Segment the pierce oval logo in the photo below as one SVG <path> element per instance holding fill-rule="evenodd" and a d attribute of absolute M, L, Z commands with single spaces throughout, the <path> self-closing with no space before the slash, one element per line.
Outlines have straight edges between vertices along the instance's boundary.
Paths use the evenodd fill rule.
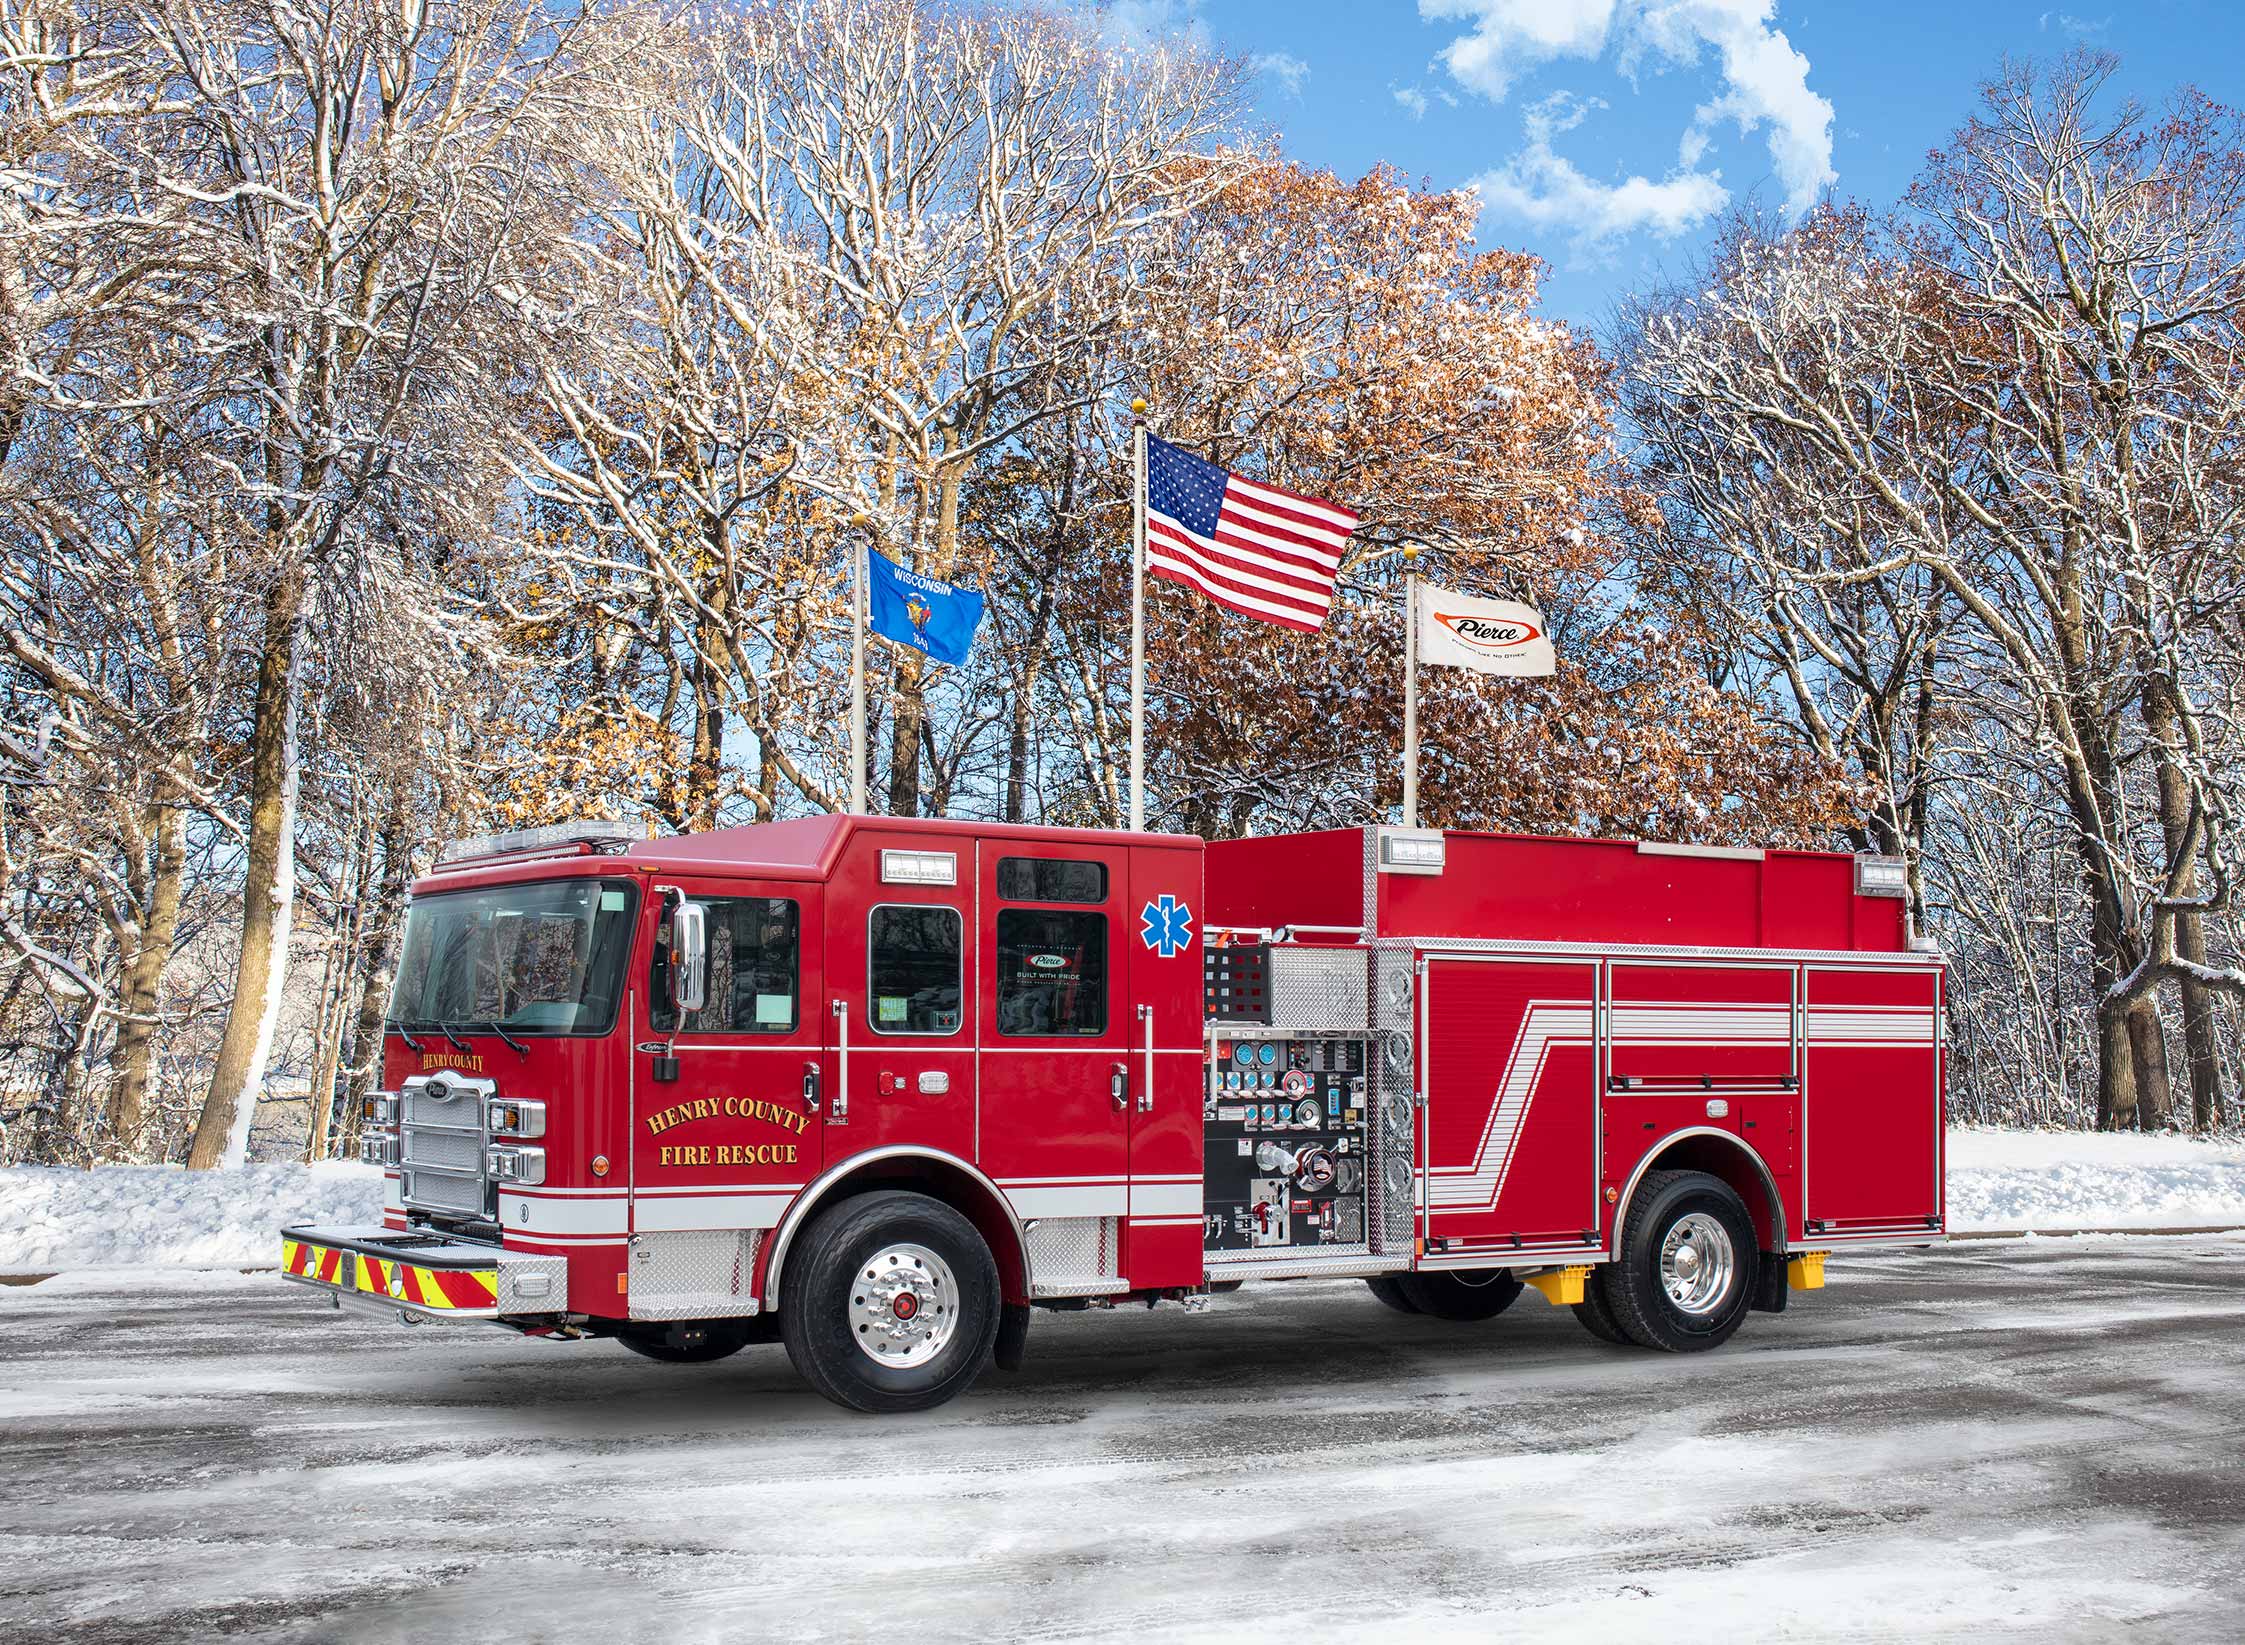
<path fill-rule="evenodd" d="M 1494 653 L 1510 651 L 1543 638 L 1542 631 L 1532 623 L 1504 620 L 1493 620 L 1465 614 L 1444 613 L 1437 611 L 1434 618 L 1463 643 L 1474 649 Z"/>
<path fill-rule="evenodd" d="M 1027 963 L 1032 967 L 1044 970 L 1057 970 L 1067 968 L 1069 961 L 1063 955 L 1048 953 L 1037 953 L 1027 956 Z"/>

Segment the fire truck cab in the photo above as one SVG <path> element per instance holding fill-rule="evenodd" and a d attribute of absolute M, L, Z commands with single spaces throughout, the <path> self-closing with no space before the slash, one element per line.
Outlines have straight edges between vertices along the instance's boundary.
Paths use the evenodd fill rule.
<path fill-rule="evenodd" d="M 647 841 L 595 823 L 456 844 L 413 890 L 377 1092 L 362 1118 L 361 1156 L 385 1167 L 381 1226 L 283 1229 L 283 1273 L 333 1301 L 413 1321 L 479 1319 L 552 1338 L 611 1337 L 651 1359 L 692 1363 L 776 1339 L 819 1392 L 857 1410 L 917 1409 L 956 1395 L 990 1362 L 1019 1365 L 1033 1309 L 1201 1300 L 1244 1279 L 1360 1276 L 1389 1307 L 1461 1320 L 1491 1318 L 1532 1286 L 1606 1340 L 1671 1350 L 1705 1349 L 1820 1280 L 1824 1252 L 1852 1244 L 1929 1242 L 1942 1234 L 1942 965 L 1909 934 L 1899 866 L 1885 859 L 1370 827 L 1213 844 L 1190 837 L 836 815 Z"/>

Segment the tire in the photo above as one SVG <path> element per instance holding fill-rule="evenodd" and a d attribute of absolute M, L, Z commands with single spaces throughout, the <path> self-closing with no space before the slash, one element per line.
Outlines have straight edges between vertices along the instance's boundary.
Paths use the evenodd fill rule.
<path fill-rule="evenodd" d="M 1584 1301 L 1572 1305 L 1573 1314 L 1588 1332 L 1600 1340 L 1613 1345 L 1626 1347 L 1636 1346 L 1622 1329 L 1605 1298 L 1602 1282 L 1604 1268 L 1602 1264 L 1588 1276 L 1584 1289 Z"/>
<path fill-rule="evenodd" d="M 1460 1322 L 1476 1322 L 1494 1318 L 1512 1305 L 1525 1287 L 1506 1268 L 1408 1273 L 1396 1276 L 1398 1285 L 1418 1313 L 1441 1319 Z"/>
<path fill-rule="evenodd" d="M 1373 1295 L 1388 1308 L 1407 1315 L 1416 1315 L 1421 1311 L 1408 1297 L 1399 1282 L 1400 1276 L 1392 1273 L 1367 1277 L 1365 1283 Z"/>
<path fill-rule="evenodd" d="M 970 1222 L 953 1208 L 919 1193 L 885 1190 L 855 1196 L 820 1213 L 805 1230 L 787 1268 L 780 1308 L 782 1339 L 797 1370 L 821 1395 L 851 1410 L 880 1413 L 926 1409 L 944 1403 L 965 1389 L 990 1361 L 1002 1311 L 998 1274 L 991 1252 Z"/>
<path fill-rule="evenodd" d="M 668 1364 L 697 1364 L 714 1362 L 728 1357 L 753 1341 L 748 1321 L 710 1320 L 670 1325 L 642 1326 L 618 1332 L 615 1338 L 624 1348 L 649 1359 Z"/>
<path fill-rule="evenodd" d="M 1648 1172 L 1632 1202 L 1622 1234 L 1620 1262 L 1601 1267 L 1594 1276 L 1612 1318 L 1627 1338 L 1638 1345 L 1670 1352 L 1704 1351 L 1720 1345 L 1734 1333 L 1750 1308 L 1755 1286 L 1759 1246 L 1750 1214 L 1736 1192 L 1714 1176 L 1690 1171 Z"/>

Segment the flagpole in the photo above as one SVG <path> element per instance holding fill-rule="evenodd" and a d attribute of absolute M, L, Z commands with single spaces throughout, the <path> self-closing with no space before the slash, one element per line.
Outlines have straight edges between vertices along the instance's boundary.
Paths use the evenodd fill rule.
<path fill-rule="evenodd" d="M 1146 400 L 1136 399 L 1132 402 L 1133 426 L 1133 496 L 1131 586 L 1131 641 L 1129 787 L 1128 822 L 1131 832 L 1141 831 L 1144 827 L 1143 758 L 1144 665 L 1144 576 L 1146 529 Z"/>
<path fill-rule="evenodd" d="M 860 815 L 866 814 L 867 766 L 867 736 L 864 673 L 866 614 L 866 580 L 870 519 L 865 513 L 854 514 L 848 523 L 853 529 L 852 572 L 852 642 L 850 736 L 850 812 Z"/>
<path fill-rule="evenodd" d="M 1417 545 L 1406 545 L 1403 550 L 1405 568 L 1402 582 L 1405 641 L 1405 680 L 1402 826 L 1416 828 L 1419 822 L 1418 799 L 1419 734 L 1418 727 L 1416 559 L 1420 551 Z"/>

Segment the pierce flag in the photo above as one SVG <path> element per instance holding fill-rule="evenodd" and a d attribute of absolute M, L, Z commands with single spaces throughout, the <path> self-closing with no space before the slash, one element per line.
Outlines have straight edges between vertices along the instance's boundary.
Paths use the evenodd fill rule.
<path fill-rule="evenodd" d="M 1555 670 L 1555 656 L 1541 612 L 1520 602 L 1464 596 L 1421 581 L 1416 587 L 1419 658 L 1423 663 L 1465 668 L 1488 674 L 1519 677 L 1552 675 Z"/>

